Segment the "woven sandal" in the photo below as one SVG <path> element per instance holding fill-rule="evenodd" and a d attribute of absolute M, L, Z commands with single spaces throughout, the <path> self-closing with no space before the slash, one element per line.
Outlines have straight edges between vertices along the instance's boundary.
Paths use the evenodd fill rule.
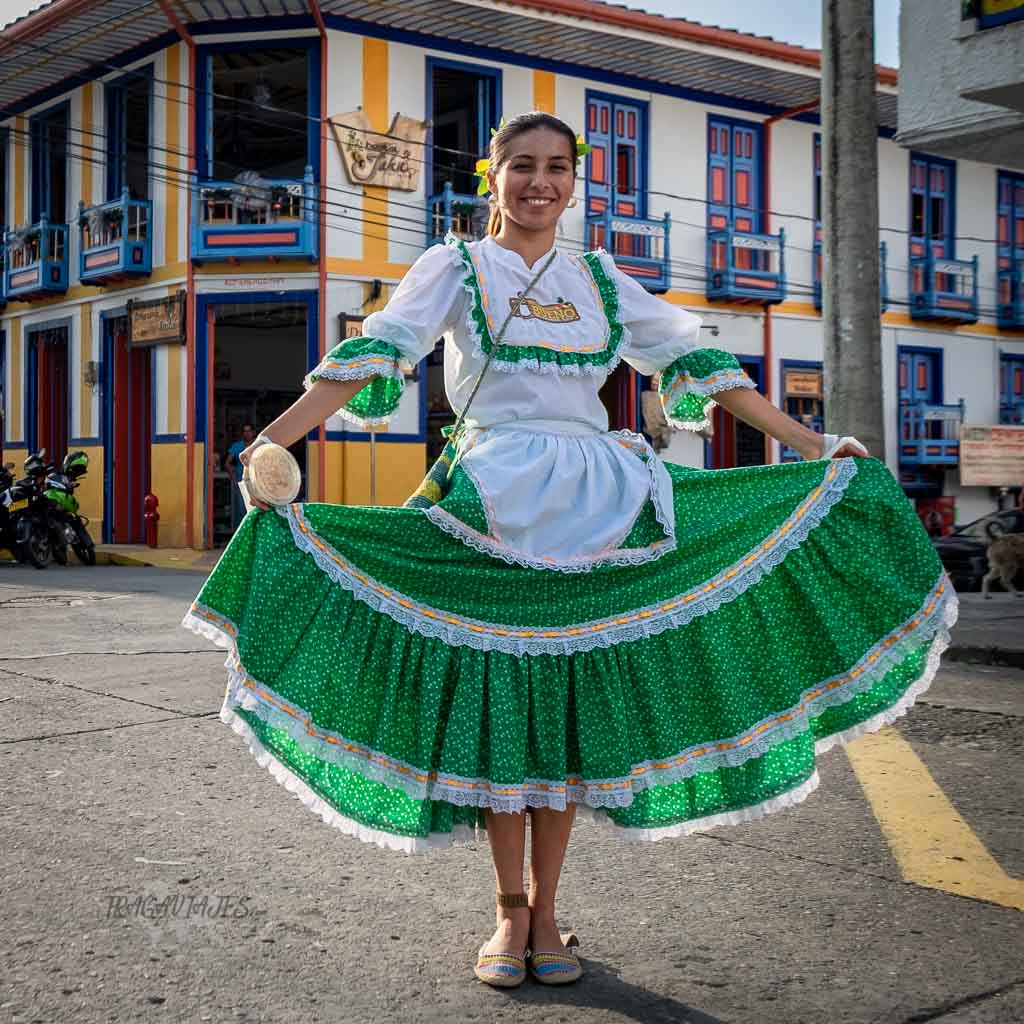
<path fill-rule="evenodd" d="M 512 988 L 522 984 L 527 975 L 526 964 L 527 949 L 521 957 L 511 953 L 485 954 L 486 941 L 480 948 L 474 974 L 480 981 L 495 987 Z M 495 894 L 498 906 L 513 907 L 529 907 L 527 893 L 499 893 Z"/>
<path fill-rule="evenodd" d="M 583 973 L 582 967 L 573 950 L 579 947 L 579 940 L 574 932 L 561 933 L 561 939 L 568 952 L 528 951 L 527 959 L 529 972 L 535 981 L 548 985 L 560 985 L 572 983 L 579 979 Z"/>

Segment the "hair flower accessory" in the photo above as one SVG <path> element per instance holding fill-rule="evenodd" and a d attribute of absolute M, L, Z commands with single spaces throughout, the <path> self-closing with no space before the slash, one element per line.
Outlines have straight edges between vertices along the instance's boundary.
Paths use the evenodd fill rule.
<path fill-rule="evenodd" d="M 476 194 L 482 197 L 490 192 L 487 176 L 490 168 L 490 158 L 481 158 L 476 161 L 474 175 L 479 178 Z M 591 153 L 593 147 L 585 142 L 582 135 L 577 135 L 575 157 L 577 162 L 583 157 Z M 497 128 L 490 128 L 490 134 L 493 139 L 505 126 L 505 119 L 503 115 Z"/>
<path fill-rule="evenodd" d="M 487 175 L 490 165 L 490 160 L 487 158 L 483 158 L 476 161 L 474 174 L 480 178 L 476 193 L 479 196 L 485 195 L 489 192 L 489 188 L 487 180 Z"/>

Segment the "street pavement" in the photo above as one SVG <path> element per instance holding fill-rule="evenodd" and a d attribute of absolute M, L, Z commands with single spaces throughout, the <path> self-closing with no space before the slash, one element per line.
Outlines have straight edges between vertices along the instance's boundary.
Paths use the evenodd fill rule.
<path fill-rule="evenodd" d="M 513 992 L 494 991 L 472 978 L 475 951 L 493 928 L 493 874 L 486 844 L 412 857 L 359 843 L 322 823 L 264 771 L 217 717 L 225 683 L 224 652 L 178 627 L 203 576 L 179 570 L 109 566 L 36 569 L 0 563 L 0 776 L 4 811 L 0 833 L 0 1022 L 301 1022 L 652 1022 L 814 1024 L 1005 1024 L 1024 1020 L 1024 799 L 1024 671 L 990 655 L 1022 646 L 1024 599 L 967 597 L 959 652 L 988 651 L 994 665 L 948 660 L 932 688 L 900 724 L 820 757 L 821 788 L 801 805 L 758 822 L 651 844 L 629 845 L 583 821 L 573 831 L 560 891 L 560 926 L 578 931 L 586 975 L 578 984 L 557 990 L 528 982 Z"/>

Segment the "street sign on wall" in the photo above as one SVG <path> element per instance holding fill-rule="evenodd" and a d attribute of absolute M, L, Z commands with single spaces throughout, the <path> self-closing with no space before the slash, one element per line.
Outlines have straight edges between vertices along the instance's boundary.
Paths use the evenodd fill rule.
<path fill-rule="evenodd" d="M 960 431 L 960 479 L 963 486 L 979 486 L 1008 487 L 1024 485 L 1024 426 L 996 425 L 975 426 L 963 425 Z"/>

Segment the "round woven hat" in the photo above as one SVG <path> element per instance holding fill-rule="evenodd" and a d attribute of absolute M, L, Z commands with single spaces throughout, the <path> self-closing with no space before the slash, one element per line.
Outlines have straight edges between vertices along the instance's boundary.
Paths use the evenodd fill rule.
<path fill-rule="evenodd" d="M 267 442 L 257 447 L 250 458 L 244 474 L 251 495 L 258 500 L 272 506 L 288 504 L 294 500 L 301 488 L 301 473 L 298 463 L 288 450 L 276 444 Z"/>

